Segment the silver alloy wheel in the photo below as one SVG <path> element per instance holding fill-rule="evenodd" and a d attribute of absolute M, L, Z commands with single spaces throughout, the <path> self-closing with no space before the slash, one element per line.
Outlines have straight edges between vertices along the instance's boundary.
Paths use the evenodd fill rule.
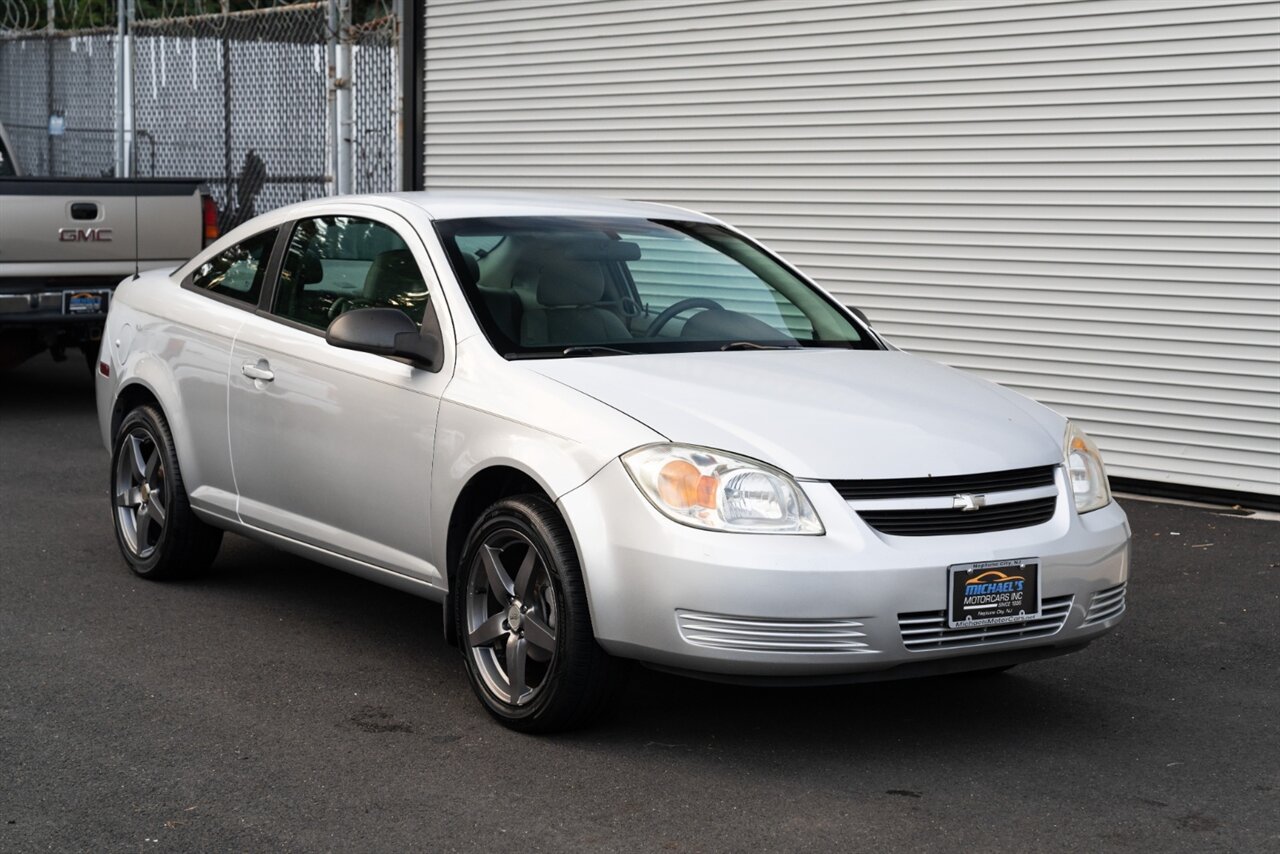
<path fill-rule="evenodd" d="M 138 426 L 124 438 L 117 459 L 114 482 L 114 499 L 119 528 L 130 551 L 139 558 L 146 559 L 153 554 L 163 534 L 167 516 L 167 484 L 161 451 L 154 436 L 144 428 Z"/>
<path fill-rule="evenodd" d="M 555 592 L 544 556 L 528 537 L 511 528 L 491 532 L 480 546 L 470 567 L 466 593 L 466 639 L 469 655 L 490 692 L 509 705 L 523 706 L 532 701 L 549 682 L 556 646 L 557 609 Z"/>

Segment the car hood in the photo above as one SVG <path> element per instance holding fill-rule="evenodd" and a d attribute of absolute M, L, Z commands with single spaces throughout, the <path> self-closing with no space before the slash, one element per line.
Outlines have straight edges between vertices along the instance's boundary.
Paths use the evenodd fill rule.
<path fill-rule="evenodd" d="M 992 383 L 903 352 L 811 349 L 791 351 L 745 351 L 584 357 L 524 362 L 525 367 L 588 395 L 636 419 L 672 441 L 725 450 L 768 462 L 800 478 L 842 479 L 944 476 L 1059 463 L 1064 419 L 1048 409 Z"/>

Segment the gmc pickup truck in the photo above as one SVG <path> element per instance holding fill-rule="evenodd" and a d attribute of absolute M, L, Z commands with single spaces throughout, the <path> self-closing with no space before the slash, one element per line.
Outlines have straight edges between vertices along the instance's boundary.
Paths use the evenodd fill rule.
<path fill-rule="evenodd" d="M 79 349 L 91 366 L 96 363 L 98 344 L 112 293 L 120 281 L 148 269 L 177 267 L 218 236 L 216 210 L 210 197 L 202 195 L 200 181 L 181 179 L 137 179 L 23 178 L 0 126 L 0 370 L 7 369 L 47 349 L 57 361 L 65 358 L 68 349 Z"/>

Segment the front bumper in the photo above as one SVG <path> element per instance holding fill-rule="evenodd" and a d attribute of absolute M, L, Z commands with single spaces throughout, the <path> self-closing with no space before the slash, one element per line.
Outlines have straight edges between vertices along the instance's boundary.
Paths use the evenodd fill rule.
<path fill-rule="evenodd" d="M 881 678 L 997 666 L 1077 649 L 1108 631 L 1122 616 L 1129 561 L 1129 526 L 1117 503 L 1081 516 L 1071 506 L 1063 470 L 1058 469 L 1058 501 L 1051 521 L 1031 527 L 991 533 L 925 537 L 890 537 L 868 527 L 828 483 L 806 482 L 802 485 L 826 527 L 826 536 L 753 535 L 704 531 L 675 523 L 653 509 L 616 459 L 584 485 L 562 496 L 558 502 L 573 533 L 582 564 L 596 637 L 610 653 L 675 670 L 724 678 L 829 680 L 834 677 Z M 1039 557 L 1043 617 L 1033 622 L 978 632 L 945 629 L 946 569 L 952 564 Z"/>

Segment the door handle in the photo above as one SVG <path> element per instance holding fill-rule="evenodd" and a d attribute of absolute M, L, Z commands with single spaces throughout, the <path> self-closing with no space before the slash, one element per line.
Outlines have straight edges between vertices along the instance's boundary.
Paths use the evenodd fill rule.
<path fill-rule="evenodd" d="M 258 381 L 269 382 L 274 379 L 274 373 L 266 366 L 267 362 L 263 361 L 257 365 L 247 362 L 241 365 L 242 375 Z"/>

